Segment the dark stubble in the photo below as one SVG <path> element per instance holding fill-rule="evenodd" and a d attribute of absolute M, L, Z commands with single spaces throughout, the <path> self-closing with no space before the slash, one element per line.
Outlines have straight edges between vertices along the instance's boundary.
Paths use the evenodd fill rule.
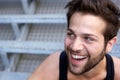
<path fill-rule="evenodd" d="M 105 49 L 103 49 L 100 54 L 101 55 L 99 55 L 96 57 L 92 59 L 91 60 L 90 55 L 88 61 L 84 67 L 82 71 L 78 72 L 77 73 L 73 71 L 70 67 L 70 63 L 68 59 L 68 62 L 69 66 L 68 67 L 71 73 L 73 73 L 75 75 L 81 75 L 89 71 L 94 68 L 97 64 L 99 64 L 102 59 L 104 58 L 105 54 Z"/>

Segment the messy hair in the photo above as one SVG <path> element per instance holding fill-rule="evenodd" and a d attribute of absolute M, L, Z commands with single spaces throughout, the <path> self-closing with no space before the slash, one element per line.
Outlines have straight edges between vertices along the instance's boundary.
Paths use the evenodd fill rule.
<path fill-rule="evenodd" d="M 68 8 L 67 17 L 67 24 L 69 28 L 69 24 L 71 16 L 76 12 L 88 13 L 102 17 L 107 23 L 106 29 L 105 30 L 103 34 L 105 39 L 106 44 L 110 39 L 111 39 L 117 35 L 119 29 L 120 23 L 119 19 L 120 15 L 120 12 L 119 7 L 116 6 L 112 1 L 108 0 L 73 0 L 71 1 L 67 4 L 65 8 Z"/>

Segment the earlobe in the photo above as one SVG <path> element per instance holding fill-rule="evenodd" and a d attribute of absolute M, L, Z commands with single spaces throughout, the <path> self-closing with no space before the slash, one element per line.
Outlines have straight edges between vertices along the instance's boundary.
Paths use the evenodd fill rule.
<path fill-rule="evenodd" d="M 117 38 L 118 37 L 116 37 L 112 38 L 112 39 L 108 41 L 106 48 L 106 53 L 109 53 L 112 49 L 112 48 L 116 42 Z"/>

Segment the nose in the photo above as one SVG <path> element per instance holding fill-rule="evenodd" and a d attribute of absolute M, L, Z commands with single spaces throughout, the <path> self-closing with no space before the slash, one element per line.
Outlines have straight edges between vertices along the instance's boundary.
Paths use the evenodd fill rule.
<path fill-rule="evenodd" d="M 81 40 L 76 38 L 72 43 L 71 45 L 71 49 L 74 51 L 80 51 L 84 48 L 83 43 Z"/>

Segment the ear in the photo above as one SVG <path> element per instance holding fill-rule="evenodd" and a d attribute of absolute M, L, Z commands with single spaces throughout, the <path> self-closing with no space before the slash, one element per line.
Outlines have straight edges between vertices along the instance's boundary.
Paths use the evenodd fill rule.
<path fill-rule="evenodd" d="M 117 41 L 117 37 L 116 37 L 112 38 L 112 39 L 108 41 L 106 48 L 106 53 L 108 53 L 112 50 L 113 46 L 116 42 Z"/>

